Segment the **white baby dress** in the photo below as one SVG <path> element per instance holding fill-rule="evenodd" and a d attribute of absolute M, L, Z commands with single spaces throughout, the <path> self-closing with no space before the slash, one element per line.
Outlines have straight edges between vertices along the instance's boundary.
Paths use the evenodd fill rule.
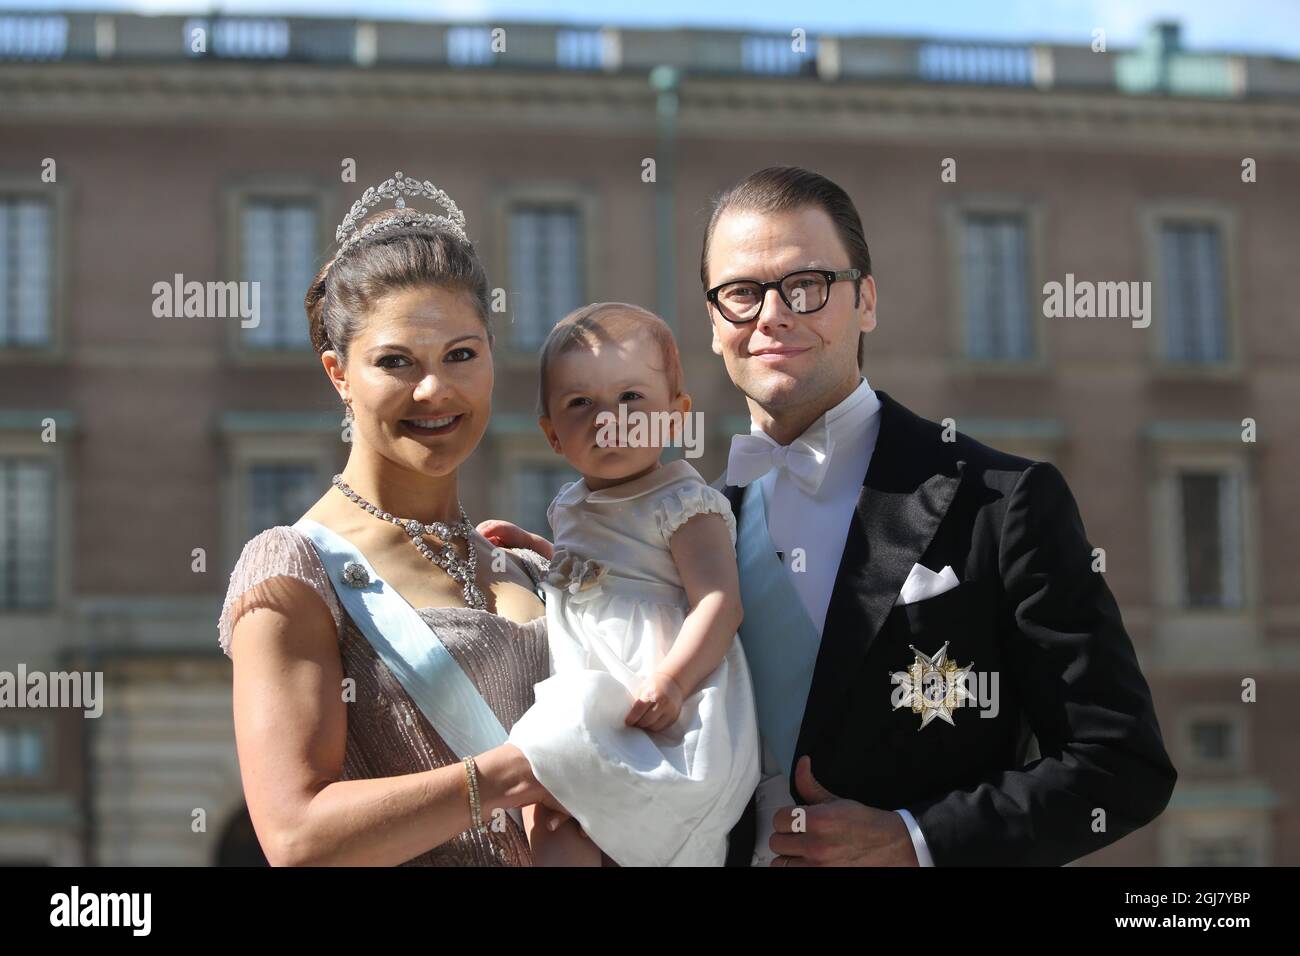
<path fill-rule="evenodd" d="M 631 482 L 593 493 L 582 480 L 564 486 L 548 510 L 556 545 L 555 575 L 544 586 L 552 676 L 535 685 L 536 703 L 514 724 L 509 738 L 527 757 L 538 780 L 569 810 L 596 844 L 620 866 L 723 865 L 729 831 L 741 816 L 759 781 L 760 750 L 752 686 L 741 643 L 735 636 L 723 661 L 685 701 L 677 722 L 660 734 L 624 725 L 636 691 L 669 651 L 690 608 L 668 546 L 672 536 L 689 518 L 705 512 L 721 515 L 735 540 L 735 524 L 727 498 L 707 485 L 690 463 L 679 459 Z"/>

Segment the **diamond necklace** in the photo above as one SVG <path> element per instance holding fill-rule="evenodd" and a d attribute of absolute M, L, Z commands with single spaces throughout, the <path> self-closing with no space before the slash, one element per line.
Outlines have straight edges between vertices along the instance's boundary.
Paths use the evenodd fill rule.
<path fill-rule="evenodd" d="M 462 506 L 458 506 L 461 520 L 450 525 L 439 522 L 426 524 L 414 519 L 401 519 L 368 502 L 343 482 L 341 475 L 335 474 L 331 483 L 344 495 L 369 513 L 401 528 L 407 533 L 416 549 L 425 557 L 440 567 L 454 580 L 461 584 L 464 601 L 469 608 L 486 610 L 486 601 L 476 582 L 477 557 L 476 550 L 470 537 L 472 527 Z M 466 539 L 468 558 L 462 562 L 451 543 L 456 538 Z M 444 543 L 440 551 L 431 548 L 423 539 L 425 534 L 434 535 Z"/>

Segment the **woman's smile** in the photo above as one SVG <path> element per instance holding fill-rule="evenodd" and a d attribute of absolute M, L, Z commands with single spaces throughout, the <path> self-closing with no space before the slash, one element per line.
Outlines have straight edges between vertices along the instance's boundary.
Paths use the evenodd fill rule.
<path fill-rule="evenodd" d="M 435 418 L 422 418 L 402 419 L 399 424 L 408 432 L 414 435 L 422 437 L 442 436 L 449 434 L 457 429 L 464 417 L 461 413 Z"/>

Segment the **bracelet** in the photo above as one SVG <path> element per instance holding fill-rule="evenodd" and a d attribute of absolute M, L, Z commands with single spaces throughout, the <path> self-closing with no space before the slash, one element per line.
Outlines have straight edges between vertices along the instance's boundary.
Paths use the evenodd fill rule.
<path fill-rule="evenodd" d="M 488 833 L 488 827 L 482 822 L 482 812 L 477 777 L 477 769 L 473 756 L 465 756 L 462 761 L 466 771 L 466 775 L 471 819 L 472 823 L 470 829 L 480 833 Z"/>

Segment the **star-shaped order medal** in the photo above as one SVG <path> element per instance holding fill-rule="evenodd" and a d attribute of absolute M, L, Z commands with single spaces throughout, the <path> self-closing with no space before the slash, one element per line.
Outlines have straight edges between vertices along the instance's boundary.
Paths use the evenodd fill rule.
<path fill-rule="evenodd" d="M 946 658 L 948 641 L 932 656 L 926 655 L 914 646 L 909 645 L 916 658 L 907 670 L 891 673 L 891 682 L 901 687 L 901 699 L 895 701 L 894 710 L 910 705 L 913 713 L 921 715 L 920 731 L 937 717 L 955 727 L 951 712 L 963 701 L 974 699 L 965 683 L 973 665 L 961 667 Z"/>

